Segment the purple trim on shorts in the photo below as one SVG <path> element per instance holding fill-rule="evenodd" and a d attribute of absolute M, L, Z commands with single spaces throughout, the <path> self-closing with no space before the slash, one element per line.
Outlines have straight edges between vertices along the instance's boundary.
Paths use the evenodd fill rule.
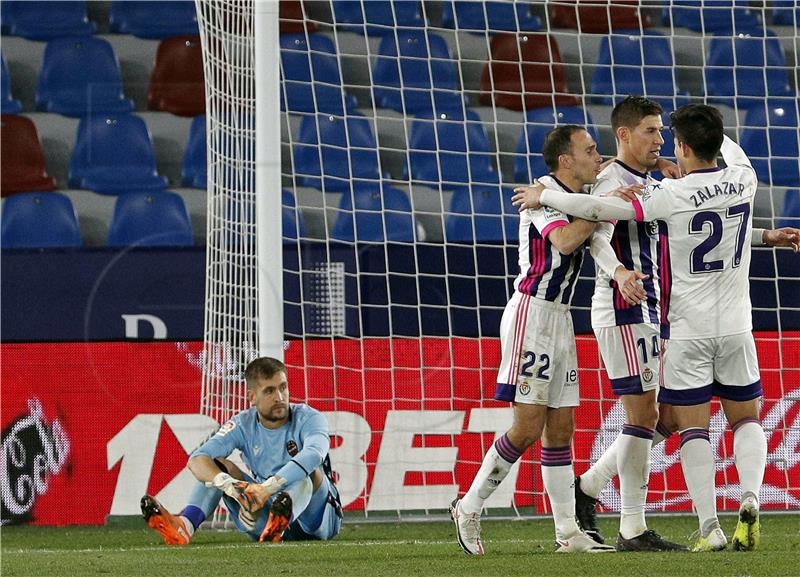
<path fill-rule="evenodd" d="M 759 380 L 754 383 L 744 386 L 736 386 L 724 385 L 715 380 L 712 386 L 713 395 L 717 396 L 724 399 L 736 401 L 746 401 L 761 397 L 762 393 L 761 381 Z"/>
<path fill-rule="evenodd" d="M 710 443 L 709 437 L 709 433 L 707 429 L 699 428 L 690 428 L 680 432 L 680 445 L 681 449 L 687 442 L 697 439 L 702 439 Z"/>
<path fill-rule="evenodd" d="M 731 428 L 734 434 L 743 426 L 749 423 L 754 423 L 760 426 L 760 419 L 753 417 L 746 417 L 741 419 L 732 425 Z"/>
<path fill-rule="evenodd" d="M 507 434 L 504 434 L 496 440 L 494 444 L 496 450 L 500 456 L 502 458 L 508 462 L 513 464 L 519 459 L 523 451 L 517 448 L 508 438 Z"/>
<path fill-rule="evenodd" d="M 640 394 L 644 393 L 641 382 L 641 379 L 639 375 L 635 375 L 614 379 L 610 379 L 613 393 L 617 395 Z"/>
<path fill-rule="evenodd" d="M 541 447 L 541 465 L 550 467 L 557 466 L 567 466 L 572 464 L 572 457 L 571 450 L 569 446 L 554 448 Z"/>
<path fill-rule="evenodd" d="M 672 434 L 673 431 L 670 431 L 663 422 L 659 421 L 658 421 L 656 425 L 656 431 L 662 435 L 665 439 L 669 438 Z"/>
<path fill-rule="evenodd" d="M 657 401 L 672 405 L 685 406 L 692 406 L 710 402 L 712 395 L 712 385 L 710 384 L 700 388 L 681 390 L 672 390 L 662 386 L 659 391 Z"/>
<path fill-rule="evenodd" d="M 199 527 L 206 518 L 206 516 L 203 510 L 193 505 L 187 505 L 184 509 L 180 514 L 188 519 L 192 524 L 195 530 Z"/>
<path fill-rule="evenodd" d="M 623 424 L 621 435 L 628 435 L 648 440 L 652 440 L 654 436 L 654 430 L 646 427 L 639 426 L 627 424 Z"/>
<path fill-rule="evenodd" d="M 502 401 L 514 402 L 516 394 L 516 386 L 512 384 L 500 383 L 496 384 L 495 400 Z"/>

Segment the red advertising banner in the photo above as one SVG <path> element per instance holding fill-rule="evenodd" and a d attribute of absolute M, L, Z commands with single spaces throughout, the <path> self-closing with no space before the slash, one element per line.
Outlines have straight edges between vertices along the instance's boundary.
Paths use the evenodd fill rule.
<path fill-rule="evenodd" d="M 109 515 L 138 515 L 141 495 L 152 493 L 175 511 L 183 507 L 194 478 L 185 467 L 187 455 L 220 425 L 200 412 L 201 343 L 47 343 L 2 345 L 2 458 L 0 484 L 3 523 L 66 524 L 103 524 Z M 500 360 L 498 339 L 412 338 L 292 342 L 286 352 L 292 401 L 309 403 L 326 413 L 333 434 L 331 456 L 346 509 L 367 511 L 445 509 L 451 499 L 468 487 L 486 449 L 512 422 L 508 404 L 493 401 L 495 373 Z M 800 509 L 800 333 L 783 333 L 780 342 L 775 334 L 761 333 L 757 338 L 765 395 L 761 416 L 768 439 L 769 459 L 762 496 L 764 507 Z M 600 368 L 595 341 L 590 337 L 578 337 L 582 402 L 578 411 L 574 453 L 576 472 L 582 472 L 613 440 L 622 422 L 622 410 Z M 677 436 L 654 449 L 649 502 L 657 510 L 690 510 L 680 467 Z M 544 514 L 548 510 L 538 470 L 538 448 L 528 453 L 486 505 L 493 508 L 524 506 Z M 732 437 L 718 406 L 712 406 L 712 444 L 716 453 L 719 508 L 732 509 L 738 505 L 737 478 L 732 456 Z M 618 506 L 617 485 L 610 485 L 600 498 L 609 509 Z"/>

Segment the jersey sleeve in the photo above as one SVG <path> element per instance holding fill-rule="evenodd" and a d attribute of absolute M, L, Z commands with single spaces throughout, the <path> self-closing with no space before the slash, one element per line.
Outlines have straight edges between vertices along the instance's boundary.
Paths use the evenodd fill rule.
<path fill-rule="evenodd" d="M 309 475 L 321 465 L 330 448 L 329 430 L 327 421 L 321 413 L 315 412 L 304 422 L 300 432 L 300 437 L 302 444 L 302 449 L 287 463 L 276 472 L 275 476 L 285 479 L 285 484 L 289 485 Z"/>
<path fill-rule="evenodd" d="M 567 215 L 555 209 L 548 207 L 542 207 L 541 209 L 533 210 L 528 209 L 531 220 L 543 238 L 546 238 L 549 233 L 555 229 L 569 224 L 569 219 Z"/>
<path fill-rule="evenodd" d="M 664 183 L 651 183 L 645 187 L 642 193 L 641 199 L 634 200 L 632 204 L 636 214 L 636 220 L 640 222 L 647 222 L 662 219 L 666 219 L 672 212 L 674 200 L 669 192 L 665 188 Z"/>
<path fill-rule="evenodd" d="M 236 416 L 221 426 L 214 435 L 193 452 L 190 457 L 204 455 L 213 458 L 227 457 L 236 449 L 244 449 L 242 425 L 240 418 Z"/>

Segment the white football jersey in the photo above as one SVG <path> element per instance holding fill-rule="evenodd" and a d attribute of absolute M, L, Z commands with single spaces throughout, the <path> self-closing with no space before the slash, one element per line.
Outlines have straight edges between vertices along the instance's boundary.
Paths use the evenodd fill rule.
<path fill-rule="evenodd" d="M 570 302 L 576 280 L 580 272 L 583 254 L 583 245 L 570 255 L 563 255 L 553 246 L 548 237 L 551 230 L 570 224 L 570 217 L 559 211 L 548 207 L 544 207 L 536 210 L 526 209 L 520 215 L 519 244 L 519 262 L 520 272 L 514 283 L 515 290 L 544 300 L 566 304 Z M 547 187 L 566 192 L 573 192 L 551 174 L 537 179 Z"/>
<path fill-rule="evenodd" d="M 618 261 L 628 269 L 640 271 L 650 277 L 642 282 L 648 299 L 639 305 L 629 305 L 622 296 L 614 280 L 598 265 L 594 292 L 592 300 L 591 319 L 593 328 L 607 327 L 643 323 L 659 324 L 658 246 L 659 236 L 657 222 L 639 222 L 633 220 L 614 222 L 614 232 L 610 242 Z M 647 185 L 658 182 L 647 174 L 635 170 L 616 159 L 601 172 L 592 190 L 593 195 L 605 195 L 619 187 L 637 184 Z"/>
<path fill-rule="evenodd" d="M 639 221 L 659 220 L 662 264 L 660 268 L 662 331 L 663 338 L 680 340 L 726 336 L 752 330 L 751 304 L 749 294 L 749 272 L 751 256 L 752 210 L 758 180 L 747 157 L 736 143 L 725 137 L 722 152 L 728 168 L 714 168 L 695 171 L 680 179 L 651 184 L 645 188 L 641 201 L 633 203 Z"/>

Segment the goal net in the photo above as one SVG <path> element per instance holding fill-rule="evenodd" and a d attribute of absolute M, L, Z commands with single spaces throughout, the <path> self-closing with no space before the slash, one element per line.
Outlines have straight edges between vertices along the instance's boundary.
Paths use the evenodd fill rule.
<path fill-rule="evenodd" d="M 616 153 L 609 119 L 613 104 L 630 93 L 656 98 L 667 112 L 691 100 L 719 105 L 729 135 L 740 141 L 756 165 L 760 181 L 753 226 L 769 228 L 797 223 L 798 200 L 797 11 L 793 2 L 771 2 L 753 7 L 742 1 L 591 2 L 310 1 L 280 3 L 280 53 L 256 53 L 255 0 L 196 0 L 205 56 L 209 149 L 208 252 L 205 363 L 202 410 L 221 422 L 246 405 L 240 373 L 247 361 L 264 349 L 259 330 L 273 318 L 260 290 L 260 240 L 283 257 L 282 269 L 268 271 L 284 293 L 271 307 L 283 310 L 282 331 L 292 397 L 326 412 L 332 431 L 331 457 L 346 510 L 352 514 L 413 516 L 444 511 L 452 499 L 467 490 L 486 450 L 511 424 L 511 408 L 493 400 L 499 360 L 499 323 L 517 266 L 518 218 L 510 202 L 511 189 L 547 172 L 540 154 L 544 136 L 555 124 L 586 124 L 606 158 Z M 770 448 L 762 502 L 768 508 L 800 510 L 800 285 L 798 259 L 788 252 L 754 248 L 751 276 L 756 334 L 765 395 L 761 413 Z M 576 474 L 586 469 L 618 435 L 624 414 L 602 368 L 588 317 L 595 268 L 588 257 L 573 298 L 580 370 L 581 399 L 573 451 Z M 544 514 L 550 510 L 541 481 L 538 446 L 530 449 L 486 505 L 490 514 Z M 689 511 L 691 506 L 680 469 L 677 437 L 653 449 L 648 507 L 661 511 Z M 256 187 L 256 98 L 280 97 L 281 111 L 261 125 L 280 132 L 280 189 Z M 718 405 L 712 405 L 712 431 L 720 508 L 737 508 L 739 493 L 730 432 Z M 273 226 L 256 226 L 257 198 L 281 193 L 282 213 Z M 280 81 L 256 90 L 258 57 L 280 62 Z M 605 510 L 619 509 L 616 480 L 600 497 Z M 666 130 L 662 156 L 672 156 L 672 139 Z"/>

